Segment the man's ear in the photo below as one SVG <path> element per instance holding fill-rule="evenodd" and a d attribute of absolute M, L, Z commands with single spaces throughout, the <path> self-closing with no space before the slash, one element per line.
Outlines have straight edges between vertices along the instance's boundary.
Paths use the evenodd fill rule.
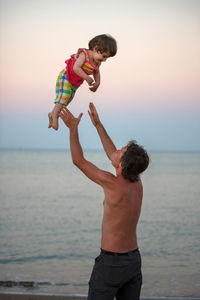
<path fill-rule="evenodd" d="M 121 161 L 116 169 L 117 175 L 121 175 L 122 173 L 122 166 Z"/>

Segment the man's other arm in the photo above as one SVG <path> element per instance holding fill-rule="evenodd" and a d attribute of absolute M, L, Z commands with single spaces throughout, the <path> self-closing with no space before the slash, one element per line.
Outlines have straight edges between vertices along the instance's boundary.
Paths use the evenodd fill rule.
<path fill-rule="evenodd" d="M 115 145 L 114 144 L 104 127 L 100 120 L 96 109 L 93 103 L 90 103 L 89 108 L 90 109 L 88 112 L 90 117 L 93 124 L 96 128 L 99 136 L 101 140 L 103 147 L 109 159 L 112 160 L 113 154 L 115 153 L 116 149 Z"/>

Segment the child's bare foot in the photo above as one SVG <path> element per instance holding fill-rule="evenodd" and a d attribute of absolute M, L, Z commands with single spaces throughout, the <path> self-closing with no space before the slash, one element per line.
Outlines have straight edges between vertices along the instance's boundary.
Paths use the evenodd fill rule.
<path fill-rule="evenodd" d="M 52 120 L 52 124 L 51 125 L 53 129 L 58 130 L 58 115 L 56 113 L 52 112 L 51 114 Z"/>
<path fill-rule="evenodd" d="M 51 128 L 52 127 L 53 117 L 52 119 L 52 114 L 50 113 L 48 114 L 49 122 L 48 128 Z"/>
<path fill-rule="evenodd" d="M 49 119 L 49 123 L 48 128 L 52 128 L 51 127 L 56 130 L 58 130 L 58 117 L 53 113 L 49 113 L 48 115 Z"/>
<path fill-rule="evenodd" d="M 58 103 L 56 103 L 54 107 L 53 111 L 48 114 L 49 120 L 49 124 L 48 128 L 52 128 L 51 127 L 56 130 L 58 130 L 58 120 L 60 112 L 63 106 L 62 104 Z"/>

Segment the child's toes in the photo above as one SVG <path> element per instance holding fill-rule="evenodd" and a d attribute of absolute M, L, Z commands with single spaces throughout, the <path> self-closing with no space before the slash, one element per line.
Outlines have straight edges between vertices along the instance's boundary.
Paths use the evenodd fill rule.
<path fill-rule="evenodd" d="M 48 115 L 49 119 L 49 123 L 48 128 L 51 128 L 52 127 L 53 117 L 52 119 L 52 114 L 50 112 Z"/>

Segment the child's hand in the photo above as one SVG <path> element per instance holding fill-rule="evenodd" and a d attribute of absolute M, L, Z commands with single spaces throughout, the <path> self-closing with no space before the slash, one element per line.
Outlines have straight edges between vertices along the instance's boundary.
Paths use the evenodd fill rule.
<path fill-rule="evenodd" d="M 91 86 L 94 81 L 92 77 L 88 76 L 86 80 L 89 86 Z"/>
<path fill-rule="evenodd" d="M 98 89 L 99 85 L 97 82 L 95 82 L 89 87 L 90 91 L 94 92 Z"/>

